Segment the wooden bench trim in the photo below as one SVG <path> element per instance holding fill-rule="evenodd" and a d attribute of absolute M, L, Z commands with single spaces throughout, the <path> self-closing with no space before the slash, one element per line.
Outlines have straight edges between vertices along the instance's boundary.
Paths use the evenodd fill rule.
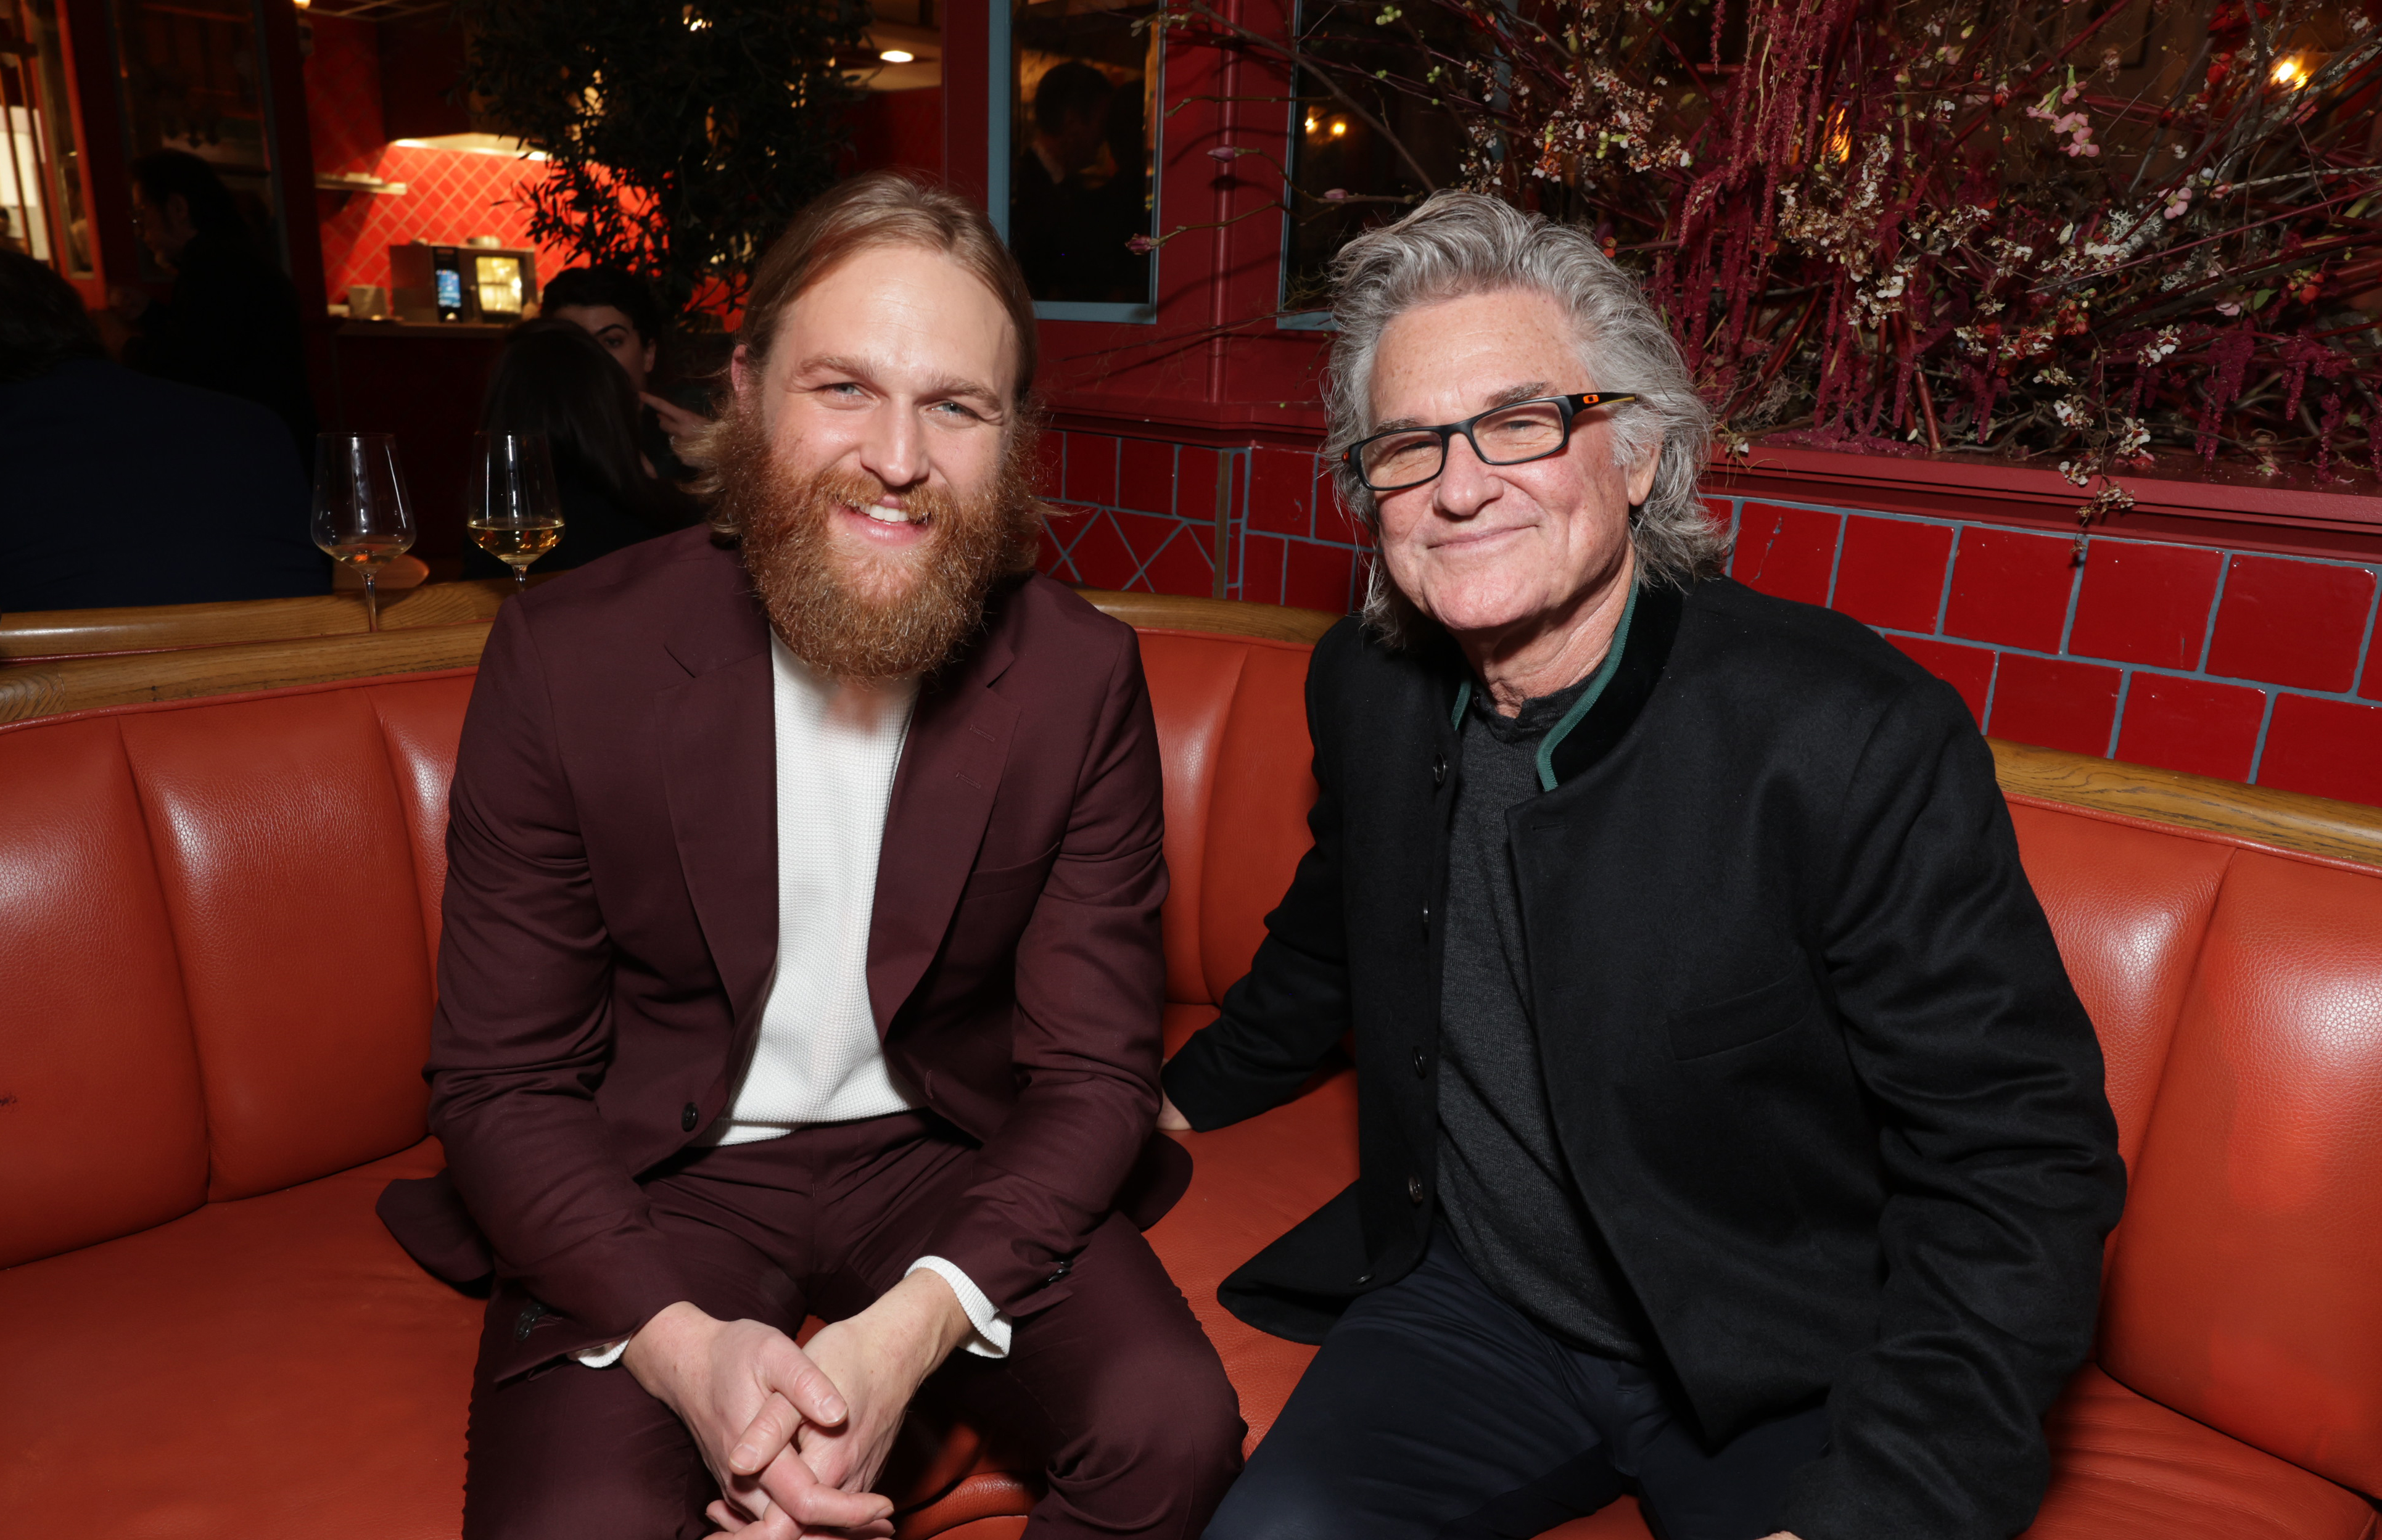
<path fill-rule="evenodd" d="M 100 708 L 259 691 L 354 678 L 475 666 L 491 629 L 485 621 L 446 626 L 62 660 L 0 668 L 0 725 Z"/>
<path fill-rule="evenodd" d="M 83 657 L 0 668 L 0 724 L 107 707 L 248 692 L 378 676 L 474 667 L 490 630 L 485 620 L 335 636 L 313 636 L 113 656 Z M 2382 870 L 2382 809 L 1992 739 L 1998 780 L 2008 796 L 2141 822 Z M 1083 595 L 1104 611 L 1142 629 L 1166 629 L 1310 644 L 1338 618 L 1323 612 L 1232 601 L 1086 590 Z M 315 600 L 256 602 L 269 605 L 314 605 Z"/>
<path fill-rule="evenodd" d="M 360 590 L 291 598 L 190 605 L 23 612 L 0 617 L 0 665 L 352 634 L 368 634 L 364 600 Z M 406 629 L 492 619 L 514 588 L 509 578 L 423 585 L 386 595 L 380 605 L 383 629 Z M 533 575 L 534 586 L 553 574 Z"/>
<path fill-rule="evenodd" d="M 2382 868 L 2382 809 L 1991 739 L 1998 780 L 2006 794 L 2103 814 L 2186 829 L 2371 868 Z"/>

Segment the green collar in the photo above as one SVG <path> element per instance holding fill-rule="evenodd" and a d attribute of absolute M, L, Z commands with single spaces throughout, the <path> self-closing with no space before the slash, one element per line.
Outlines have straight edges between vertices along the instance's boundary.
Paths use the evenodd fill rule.
<path fill-rule="evenodd" d="M 1541 791 L 1553 791 L 1558 783 L 1553 765 L 1553 755 L 1565 738 L 1585 718 L 1617 672 L 1637 607 L 1639 585 L 1633 582 L 1621 617 L 1606 654 L 1581 695 L 1542 739 L 1535 758 Z M 1451 716 L 1451 730 L 1460 733 L 1464 715 L 1473 693 L 1473 682 L 1467 675 L 1459 690 Z"/>

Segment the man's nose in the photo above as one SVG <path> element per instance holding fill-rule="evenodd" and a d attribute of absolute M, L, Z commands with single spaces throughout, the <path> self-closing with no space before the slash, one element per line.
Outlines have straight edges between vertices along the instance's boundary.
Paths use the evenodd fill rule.
<path fill-rule="evenodd" d="M 888 488 L 896 492 L 916 484 L 927 478 L 931 463 L 925 434 L 915 412 L 905 406 L 888 404 L 874 414 L 860 446 L 862 466 Z"/>
<path fill-rule="evenodd" d="M 1467 435 L 1450 434 L 1441 474 L 1432 484 L 1433 509 L 1450 519 L 1469 519 L 1495 494 L 1496 473 L 1479 458 Z"/>

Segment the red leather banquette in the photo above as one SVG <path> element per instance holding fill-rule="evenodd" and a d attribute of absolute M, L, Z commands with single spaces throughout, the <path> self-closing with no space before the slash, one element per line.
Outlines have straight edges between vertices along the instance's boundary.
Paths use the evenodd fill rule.
<path fill-rule="evenodd" d="M 436 1170 L 421 1081 L 439 919 L 444 793 L 472 674 L 460 668 L 67 714 L 0 727 L 0 1513 L 6 1534 L 452 1540 L 459 1524 L 466 1393 L 479 1305 L 424 1276 L 381 1230 L 371 1205 L 387 1179 Z M 2382 1458 L 2382 814 L 2029 751 L 2004 751 L 2004 776 L 2028 863 L 2104 1041 L 2133 1189 L 2110 1255 L 2098 1352 L 2050 1416 L 2057 1474 L 2033 1535 L 2044 1540 L 2375 1540 Z M 1323 617 L 1244 605 L 1106 596 L 1139 627 L 1167 764 L 1169 1043 L 1197 1028 L 1246 964 L 1306 838 L 1305 642 Z M 1194 1187 L 1151 1239 L 1209 1326 L 1260 1438 L 1309 1353 L 1242 1326 L 1214 1304 L 1221 1277 L 1354 1177 L 1354 1088 L 1344 1071 L 1266 1117 L 1187 1141 L 1198 1162 Z M 989 1468 L 964 1427 L 912 1451 L 902 1535 L 987 1540 L 1017 1534 L 1031 1483 Z M 1557 1532 L 1570 1539 L 1646 1534 L 1627 1501 Z M 240 670 L 226 647 L 206 672 L 218 691 Z M 475 658 L 480 628 L 455 628 L 454 658 Z"/>

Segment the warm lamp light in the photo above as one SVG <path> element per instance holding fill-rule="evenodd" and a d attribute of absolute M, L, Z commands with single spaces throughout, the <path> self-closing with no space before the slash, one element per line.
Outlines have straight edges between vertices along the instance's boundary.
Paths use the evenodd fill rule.
<path fill-rule="evenodd" d="M 2270 71 L 2270 82 L 2286 90 L 2295 90 L 2306 83 L 2310 73 L 2304 60 L 2296 55 L 2278 59 Z"/>
<path fill-rule="evenodd" d="M 915 55 L 909 51 L 896 48 L 882 51 L 878 56 L 882 62 L 890 64 L 903 64 L 914 62 Z"/>
<path fill-rule="evenodd" d="M 1330 125 L 1330 133 L 1332 137 L 1336 138 L 1344 137 L 1347 131 L 1347 124 L 1344 118 L 1334 118 Z"/>
<path fill-rule="evenodd" d="M 1314 115 L 1310 114 L 1305 117 L 1303 126 L 1306 133 L 1312 134 L 1320 130 L 1320 121 Z"/>

